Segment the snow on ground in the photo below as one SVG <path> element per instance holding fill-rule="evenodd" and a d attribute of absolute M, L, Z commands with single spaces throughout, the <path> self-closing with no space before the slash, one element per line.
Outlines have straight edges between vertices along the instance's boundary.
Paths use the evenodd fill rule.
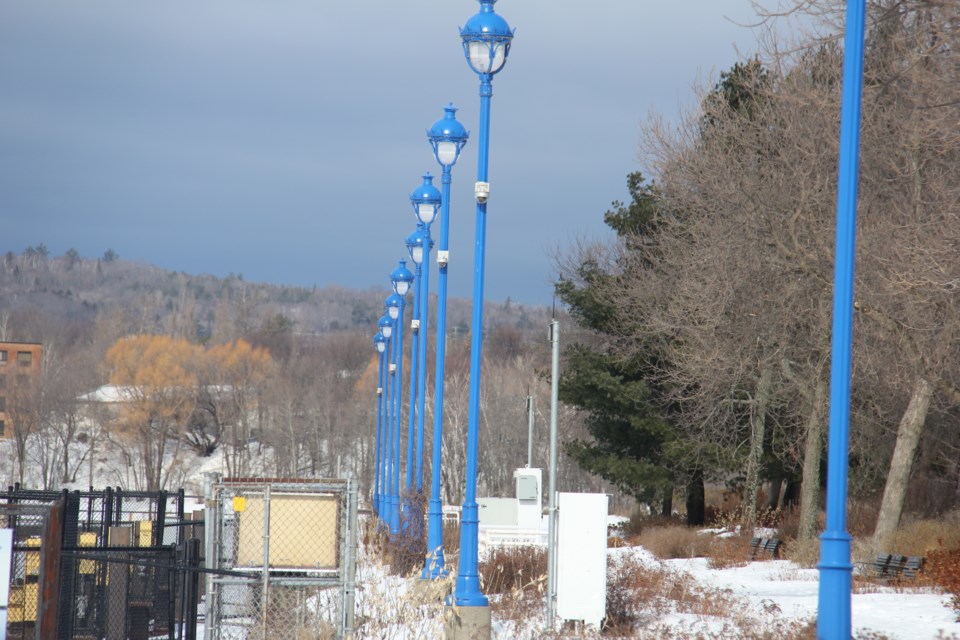
<path fill-rule="evenodd" d="M 812 620 L 816 618 L 818 602 L 818 571 L 814 569 L 803 569 L 791 562 L 777 560 L 752 562 L 742 567 L 723 569 L 710 569 L 705 558 L 664 561 L 664 566 L 691 574 L 701 584 L 714 588 L 728 590 L 735 596 L 743 599 L 760 615 L 778 614 L 786 618 L 800 620 Z M 913 640 L 960 637 L 960 624 L 949 603 L 949 596 L 927 588 L 900 588 L 877 586 L 872 593 L 853 593 L 851 604 L 853 633 L 879 632 L 893 639 Z"/>
<path fill-rule="evenodd" d="M 815 620 L 818 600 L 818 572 L 814 569 L 804 569 L 788 561 L 756 561 L 737 568 L 712 569 L 704 558 L 661 561 L 640 546 L 609 549 L 608 556 L 614 560 L 629 558 L 643 565 L 689 575 L 700 585 L 722 594 L 725 602 L 734 601 L 728 616 L 722 617 L 671 611 L 662 612 L 657 619 L 646 619 L 634 638 L 738 638 L 745 624 L 754 633 L 765 629 L 770 637 L 793 624 Z M 361 551 L 358 572 L 357 607 L 358 639 L 369 638 L 405 640 L 442 637 L 443 606 L 439 595 L 444 588 L 453 588 L 453 575 L 442 585 L 428 586 L 416 579 L 406 579 L 389 575 L 377 559 Z M 853 637 L 880 637 L 895 640 L 960 639 L 960 626 L 946 596 L 930 589 L 876 586 L 871 593 L 855 593 L 852 597 Z M 493 611 L 492 640 L 535 640 L 545 637 L 545 612 L 542 604 L 534 603 L 520 614 Z M 587 630 L 581 638 L 598 638 L 594 631 Z M 498 596 L 491 596 L 492 605 L 498 602 Z"/>

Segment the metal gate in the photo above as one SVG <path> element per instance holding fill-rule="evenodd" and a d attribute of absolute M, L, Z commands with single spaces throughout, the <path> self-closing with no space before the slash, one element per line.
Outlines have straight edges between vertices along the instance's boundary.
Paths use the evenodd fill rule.
<path fill-rule="evenodd" d="M 108 488 L 102 491 L 35 491 L 12 487 L 0 494 L 0 524 L 14 530 L 13 567 L 10 586 L 11 600 L 6 629 L 7 638 L 139 640 L 150 638 L 177 640 L 196 637 L 197 579 L 200 571 L 199 541 L 190 539 L 202 534 L 203 521 L 184 519 L 184 492 L 129 492 Z"/>
<path fill-rule="evenodd" d="M 205 486 L 207 568 L 205 638 L 209 640 L 352 637 L 354 625 L 354 590 L 357 538 L 357 487 L 351 480 L 221 479 L 210 473 Z"/>

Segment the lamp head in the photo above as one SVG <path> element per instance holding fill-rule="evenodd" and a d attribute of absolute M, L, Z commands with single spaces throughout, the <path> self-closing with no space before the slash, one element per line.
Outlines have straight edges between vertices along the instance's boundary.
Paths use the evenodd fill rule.
<path fill-rule="evenodd" d="M 457 109 L 452 103 L 444 108 L 444 117 L 437 121 L 427 132 L 428 139 L 433 149 L 435 157 L 442 167 L 452 167 L 457 161 L 460 153 L 468 139 L 469 133 L 455 117 Z"/>
<path fill-rule="evenodd" d="M 385 306 L 388 315 L 391 320 L 397 320 L 399 317 L 400 310 L 404 303 L 403 298 L 397 294 L 392 294 L 386 299 Z"/>
<path fill-rule="evenodd" d="M 418 185 L 410 194 L 410 201 L 420 223 L 427 227 L 434 221 L 439 211 L 441 204 L 441 193 L 432 183 L 432 177 L 428 171 L 424 174 L 422 184 Z"/>
<path fill-rule="evenodd" d="M 395 293 L 402 297 L 407 293 L 414 278 L 413 274 L 407 269 L 405 260 L 400 259 L 398 268 L 391 272 L 390 277 L 393 288 Z"/>
<path fill-rule="evenodd" d="M 460 32 L 467 61 L 473 71 L 481 76 L 495 74 L 502 69 L 506 61 L 514 34 L 506 21 L 495 12 L 493 6 L 496 0 L 479 0 L 481 5 L 480 12 L 470 18 Z"/>
<path fill-rule="evenodd" d="M 378 319 L 379 333 L 386 339 L 390 339 L 392 335 L 393 321 L 387 312 Z M 385 310 L 388 309 L 388 304 L 385 302 Z"/>
<path fill-rule="evenodd" d="M 385 351 L 387 338 L 383 335 L 382 331 L 379 331 L 374 335 L 373 340 L 374 346 L 378 353 L 382 353 Z"/>
<path fill-rule="evenodd" d="M 419 228 L 409 235 L 406 240 L 406 244 L 411 258 L 419 267 L 423 262 L 425 253 L 429 251 L 432 244 L 428 230 Z"/>

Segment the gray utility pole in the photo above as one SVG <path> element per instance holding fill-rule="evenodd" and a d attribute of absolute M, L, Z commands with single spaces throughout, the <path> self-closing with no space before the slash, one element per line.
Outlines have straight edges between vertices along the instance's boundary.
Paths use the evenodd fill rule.
<path fill-rule="evenodd" d="M 528 445 L 527 468 L 532 467 L 533 436 L 534 424 L 534 417 L 535 401 L 533 395 L 527 395 L 526 402 L 528 413 Z"/>
<path fill-rule="evenodd" d="M 550 323 L 549 337 L 552 347 L 551 407 L 550 412 L 549 510 L 548 515 L 548 573 L 547 596 L 547 630 L 553 631 L 556 608 L 557 520 L 557 490 L 556 486 L 557 472 L 557 431 L 559 380 L 559 322 L 554 318 Z"/>

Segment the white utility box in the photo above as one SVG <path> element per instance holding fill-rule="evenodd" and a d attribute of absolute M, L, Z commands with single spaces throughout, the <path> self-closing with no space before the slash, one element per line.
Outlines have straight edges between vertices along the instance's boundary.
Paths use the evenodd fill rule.
<path fill-rule="evenodd" d="M 604 494 L 570 493 L 558 493 L 557 564 L 557 616 L 562 620 L 581 621 L 585 624 L 599 627 L 605 616 L 606 584 L 608 496 Z"/>
<path fill-rule="evenodd" d="M 542 513 L 541 489 L 542 485 L 542 470 L 538 468 L 521 468 L 515 470 L 514 475 L 516 489 L 517 509 L 517 525 L 519 529 L 540 529 Z"/>
<path fill-rule="evenodd" d="M 480 526 L 503 527 L 517 527 L 517 501 L 513 498 L 477 498 L 478 508 L 478 520 Z"/>

